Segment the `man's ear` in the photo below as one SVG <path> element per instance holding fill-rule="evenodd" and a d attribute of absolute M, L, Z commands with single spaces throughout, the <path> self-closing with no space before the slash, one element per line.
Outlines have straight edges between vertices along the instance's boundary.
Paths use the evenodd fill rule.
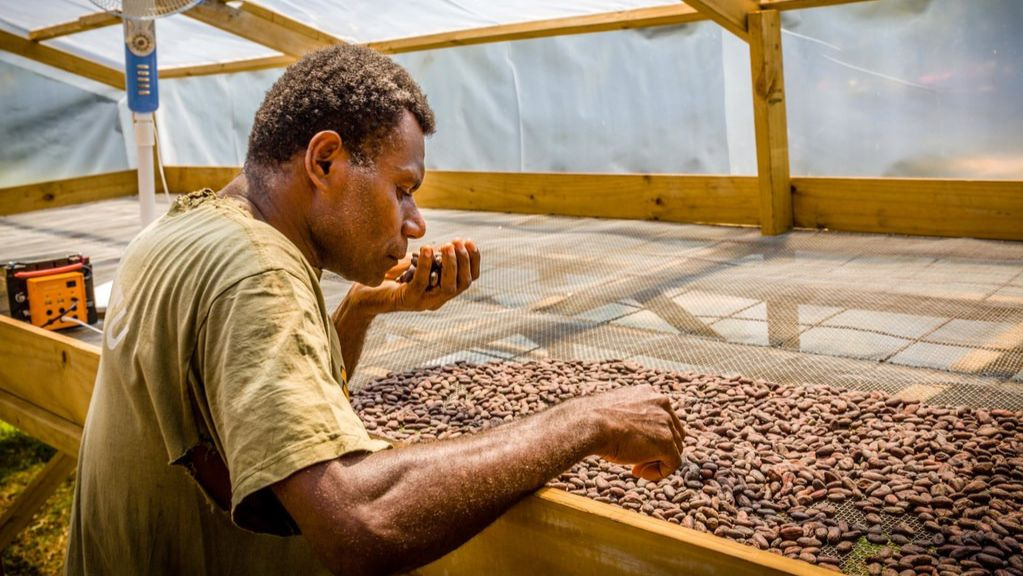
<path fill-rule="evenodd" d="M 305 171 L 313 186 L 324 191 L 329 190 L 328 178 L 339 170 L 345 172 L 349 169 L 350 157 L 346 150 L 340 137 L 337 132 L 328 130 L 316 133 L 310 140 L 306 150 L 304 161 Z"/>

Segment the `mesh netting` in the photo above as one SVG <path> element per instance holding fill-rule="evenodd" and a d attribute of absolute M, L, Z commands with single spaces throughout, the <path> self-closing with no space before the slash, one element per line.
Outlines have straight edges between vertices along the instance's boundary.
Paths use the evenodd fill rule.
<path fill-rule="evenodd" d="M 393 314 L 377 319 L 351 386 L 356 389 L 388 373 L 457 362 L 623 359 L 661 370 L 759 378 L 782 384 L 821 385 L 880 391 L 927 404 L 1023 410 L 1023 243 L 796 231 L 777 237 L 762 237 L 758 230 L 661 223 L 428 210 L 429 235 L 423 242 L 440 243 L 458 235 L 475 239 L 483 254 L 483 275 L 468 292 L 435 313 Z M 135 203 L 115 200 L 99 209 L 92 205 L 0 218 L 0 258 L 6 260 L 73 251 L 93 256 L 98 283 L 111 279 L 120 253 L 135 230 Z M 911 516 L 882 515 L 885 536 L 901 523 L 914 530 L 911 542 L 925 542 L 933 535 Z M 841 557 L 846 573 L 866 573 L 863 561 L 880 547 L 858 546 Z M 323 281 L 327 302 L 336 302 L 348 288 L 344 281 L 328 274 Z M 836 507 L 837 518 L 862 523 L 862 513 L 846 502 Z M 92 335 L 80 331 L 72 335 L 95 341 Z M 826 545 L 823 552 L 839 555 Z"/>
<path fill-rule="evenodd" d="M 883 236 L 799 231 L 777 237 L 762 237 L 758 230 L 657 223 L 446 211 L 430 211 L 430 241 L 439 243 L 457 234 L 476 239 L 484 256 L 484 275 L 466 294 L 434 314 L 398 314 L 379 318 L 367 346 L 354 386 L 384 373 L 455 361 L 524 360 L 549 357 L 564 359 L 628 359 L 654 368 L 756 377 L 787 384 L 827 384 L 865 390 L 880 390 L 929 403 L 1023 409 L 1023 244 L 965 239 L 901 238 Z M 324 281 L 328 292 L 340 297 L 346 285 L 335 277 Z"/>

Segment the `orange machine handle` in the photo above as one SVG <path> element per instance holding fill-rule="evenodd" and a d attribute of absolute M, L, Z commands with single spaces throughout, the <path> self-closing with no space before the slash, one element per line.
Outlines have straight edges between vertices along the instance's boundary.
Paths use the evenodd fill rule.
<path fill-rule="evenodd" d="M 83 267 L 83 263 L 79 262 L 79 263 L 72 264 L 60 267 L 28 271 L 17 272 L 14 274 L 15 278 L 22 279 L 31 278 L 69 272 L 79 270 Z"/>

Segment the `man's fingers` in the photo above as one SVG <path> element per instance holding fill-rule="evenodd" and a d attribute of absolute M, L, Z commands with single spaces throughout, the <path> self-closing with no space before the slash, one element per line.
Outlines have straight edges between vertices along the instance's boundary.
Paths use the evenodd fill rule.
<path fill-rule="evenodd" d="M 480 252 L 478 248 L 472 240 L 467 240 L 465 243 L 465 247 L 469 255 L 471 276 L 472 280 L 477 280 L 480 276 Z"/>
<path fill-rule="evenodd" d="M 457 272 L 457 258 L 453 245 L 449 243 L 441 247 L 442 266 L 440 283 L 440 287 L 446 294 L 453 294 L 456 292 Z"/>
<path fill-rule="evenodd" d="M 411 289 L 418 293 L 425 291 L 429 284 L 429 279 L 431 267 L 429 263 L 433 260 L 433 247 L 425 245 L 420 247 L 418 259 L 418 263 L 410 284 Z"/>
<path fill-rule="evenodd" d="M 464 243 L 459 239 L 455 239 L 453 243 L 456 253 L 458 267 L 457 286 L 458 291 L 461 292 L 468 288 L 471 283 L 470 258 Z"/>
<path fill-rule="evenodd" d="M 663 463 L 659 461 L 654 461 L 633 466 L 632 472 L 634 476 L 650 481 L 655 482 L 659 481 L 671 474 L 673 469 L 667 470 Z"/>

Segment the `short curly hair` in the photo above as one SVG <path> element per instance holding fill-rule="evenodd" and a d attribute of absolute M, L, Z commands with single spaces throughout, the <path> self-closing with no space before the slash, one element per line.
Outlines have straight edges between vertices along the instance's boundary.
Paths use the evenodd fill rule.
<path fill-rule="evenodd" d="M 385 139 L 399 123 L 404 109 L 413 114 L 425 135 L 433 134 L 435 127 L 433 112 L 420 88 L 407 71 L 387 57 L 362 46 L 350 44 L 339 44 L 309 54 L 290 66 L 270 89 L 256 114 L 250 137 L 245 165 L 247 173 L 262 172 L 257 168 L 271 168 L 287 162 L 293 155 L 305 149 L 312 137 L 321 130 L 333 130 L 339 133 L 346 149 L 356 164 L 369 165 L 378 154 Z"/>

